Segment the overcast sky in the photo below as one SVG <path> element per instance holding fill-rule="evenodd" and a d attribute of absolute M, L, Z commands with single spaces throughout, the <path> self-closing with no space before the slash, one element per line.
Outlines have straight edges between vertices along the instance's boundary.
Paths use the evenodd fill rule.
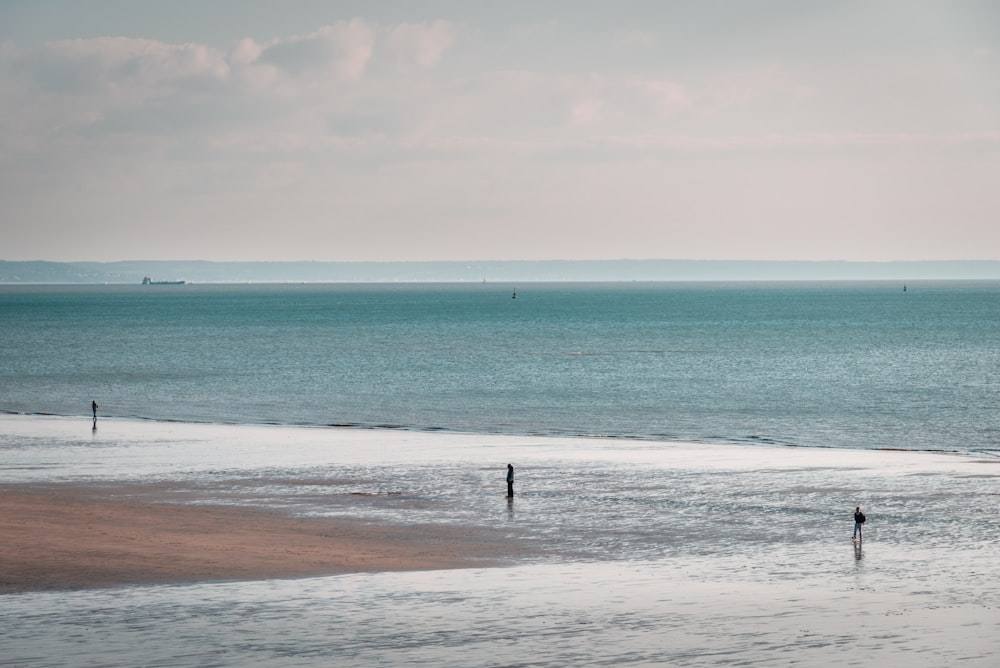
<path fill-rule="evenodd" d="M 131 0 L 2 0 L 0 15 L 0 260 L 206 259 L 211 260 L 441 260 L 642 258 L 852 260 L 1000 259 L 1000 2 L 964 0 L 832 1 L 789 0 L 556 2 L 230 0 L 150 2 Z"/>

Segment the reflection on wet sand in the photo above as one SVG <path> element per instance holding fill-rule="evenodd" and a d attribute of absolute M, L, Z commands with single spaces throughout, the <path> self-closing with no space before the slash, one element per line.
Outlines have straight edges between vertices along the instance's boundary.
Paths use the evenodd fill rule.
<path fill-rule="evenodd" d="M 1000 648 L 1000 508 L 995 461 L 935 454 L 615 442 L 592 439 L 528 439 L 328 430 L 139 425 L 102 421 L 101 437 L 83 436 L 60 422 L 7 420 L 0 436 L 0 473 L 7 488 L 81 486 L 108 503 L 206 508 L 229 505 L 236 516 L 248 510 L 289 522 L 344 522 L 420 536 L 421 528 L 486 536 L 484 559 L 516 546 L 512 567 L 374 573 L 293 579 L 20 593 L 2 596 L 0 654 L 11 665 L 412 665 L 445 666 L 494 665 L 573 666 L 652 665 L 828 665 L 991 666 Z M 517 502 L 505 503 L 496 476 L 509 459 L 518 462 Z M 873 512 L 850 560 L 844 547 L 859 502 Z"/>

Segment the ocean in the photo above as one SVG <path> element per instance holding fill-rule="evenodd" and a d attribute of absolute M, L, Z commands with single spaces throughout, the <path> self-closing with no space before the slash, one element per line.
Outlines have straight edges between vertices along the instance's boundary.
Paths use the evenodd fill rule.
<path fill-rule="evenodd" d="M 22 414 L 84 415 L 96 399 L 102 416 L 212 423 L 304 425 L 523 435 L 575 436 L 733 444 L 758 443 L 819 447 L 936 450 L 997 454 L 1000 442 L 1000 282 L 952 282 L 860 283 L 362 284 L 126 286 L 0 286 L 0 411 Z"/>
<path fill-rule="evenodd" d="M 0 286 L 0 489 L 44 489 L 81 485 L 124 503 L 236 504 L 301 517 L 401 526 L 432 524 L 487 527 L 497 539 L 525 546 L 527 555 L 505 567 L 17 593 L 0 596 L 0 663 L 13 666 L 603 666 L 995 666 L 1000 655 L 1000 282 L 911 282 L 893 283 L 43 286 Z M 864 543 L 851 541 L 855 505 L 868 514 Z M 508 503 L 504 478 L 508 461 L 517 467 L 517 497 Z M 101 404 L 95 429 L 90 419 L 90 401 Z"/>

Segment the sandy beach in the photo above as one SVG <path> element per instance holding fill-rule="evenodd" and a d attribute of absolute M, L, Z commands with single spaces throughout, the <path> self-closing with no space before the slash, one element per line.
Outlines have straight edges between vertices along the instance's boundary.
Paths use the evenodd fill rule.
<path fill-rule="evenodd" d="M 206 581 L 255 580 L 394 570 L 447 569 L 495 564 L 512 555 L 510 544 L 492 541 L 482 528 L 425 525 L 401 527 L 283 516 L 277 512 L 225 506 L 164 503 L 148 499 L 155 490 L 127 489 L 126 499 L 117 499 L 114 489 L 67 485 L 40 489 L 0 488 L 0 593 L 58 589 L 84 589 L 129 584 L 189 583 Z M 146 492 L 141 501 L 133 500 L 138 492 Z"/>
<path fill-rule="evenodd" d="M 1000 653 L 1000 494 L 1000 459 L 943 453 L 767 447 L 304 428 L 105 421 L 96 433 L 70 419 L 0 416 L 0 599 L 0 655 L 12 666 L 191 665 L 420 665 L 433 666 L 784 665 L 971 666 L 993 668 Z M 862 505 L 869 517 L 863 544 L 851 541 L 854 505 Z M 516 465 L 515 500 L 506 501 L 506 463 Z"/>

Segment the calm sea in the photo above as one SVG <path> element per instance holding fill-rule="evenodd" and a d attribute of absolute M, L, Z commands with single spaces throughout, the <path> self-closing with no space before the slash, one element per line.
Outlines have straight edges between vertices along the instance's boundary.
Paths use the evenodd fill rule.
<path fill-rule="evenodd" d="M 99 402 L 102 416 L 218 423 L 320 425 L 505 434 L 581 435 L 720 443 L 768 443 L 813 446 L 950 450 L 1000 454 L 1000 282 L 949 282 L 894 283 L 501 284 L 80 286 L 0 286 L 0 411 L 35 414 L 89 415 L 91 399 Z"/>

